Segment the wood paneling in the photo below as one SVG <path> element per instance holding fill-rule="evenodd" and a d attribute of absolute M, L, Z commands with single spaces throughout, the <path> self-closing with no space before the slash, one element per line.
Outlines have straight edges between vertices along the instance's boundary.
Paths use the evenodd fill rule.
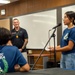
<path fill-rule="evenodd" d="M 24 14 L 36 12 L 40 11 L 54 8 L 66 5 L 73 4 L 75 3 L 75 0 L 67 0 L 69 1 L 65 0 L 19 0 L 19 1 L 11 3 L 11 4 L 0 6 L 0 11 L 2 9 L 6 9 L 6 15 L 2 16 L 0 14 L 0 18 L 6 18 L 12 16 L 16 16 Z"/>
<path fill-rule="evenodd" d="M 0 20 L 0 27 L 3 27 L 8 29 L 9 31 L 10 29 L 10 19 L 2 19 L 4 20 Z"/>

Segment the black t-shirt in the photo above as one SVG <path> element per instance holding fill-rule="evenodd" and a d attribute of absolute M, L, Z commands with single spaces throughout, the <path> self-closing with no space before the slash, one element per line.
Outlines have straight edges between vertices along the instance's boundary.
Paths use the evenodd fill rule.
<path fill-rule="evenodd" d="M 19 31 L 17 31 L 14 29 L 11 30 L 12 36 L 11 40 L 13 45 L 18 47 L 19 49 L 22 48 L 22 47 L 24 43 L 24 39 L 28 39 L 28 35 L 26 30 L 22 28 L 21 27 Z M 23 49 L 26 50 L 26 49 L 27 48 Z"/>

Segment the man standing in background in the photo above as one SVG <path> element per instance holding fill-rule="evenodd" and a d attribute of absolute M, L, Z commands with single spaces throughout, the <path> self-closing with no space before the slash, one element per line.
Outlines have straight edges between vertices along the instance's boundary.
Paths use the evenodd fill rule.
<path fill-rule="evenodd" d="M 28 34 L 26 30 L 20 27 L 20 23 L 18 19 L 17 18 L 13 19 L 13 21 L 14 29 L 11 30 L 12 36 L 11 41 L 13 45 L 19 48 L 19 49 L 22 53 L 26 60 L 27 60 L 27 53 L 26 46 L 28 42 Z"/>

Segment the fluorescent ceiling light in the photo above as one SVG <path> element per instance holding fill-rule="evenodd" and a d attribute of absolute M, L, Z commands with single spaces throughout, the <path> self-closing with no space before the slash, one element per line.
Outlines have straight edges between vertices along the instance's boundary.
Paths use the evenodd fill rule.
<path fill-rule="evenodd" d="M 0 3 L 5 4 L 7 4 L 11 2 L 7 0 L 6 0 L 0 0 Z"/>

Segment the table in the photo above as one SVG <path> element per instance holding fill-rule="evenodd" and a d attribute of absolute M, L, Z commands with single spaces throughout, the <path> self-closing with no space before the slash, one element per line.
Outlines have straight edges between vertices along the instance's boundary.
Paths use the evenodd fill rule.
<path fill-rule="evenodd" d="M 42 54 L 41 56 L 43 59 L 43 66 L 42 64 L 44 70 L 45 68 L 46 70 L 47 66 L 48 58 L 51 54 Z M 28 54 L 29 64 L 33 66 L 34 64 L 34 57 L 39 57 L 41 55 L 39 54 Z M 41 65 L 35 64 L 39 66 Z M 53 55 L 54 54 L 52 54 L 52 55 Z"/>
<path fill-rule="evenodd" d="M 4 75 L 75 75 L 75 70 L 68 70 L 57 68 L 50 68 L 46 69 L 36 70 L 31 70 L 28 72 L 18 72 L 8 73 Z"/>

